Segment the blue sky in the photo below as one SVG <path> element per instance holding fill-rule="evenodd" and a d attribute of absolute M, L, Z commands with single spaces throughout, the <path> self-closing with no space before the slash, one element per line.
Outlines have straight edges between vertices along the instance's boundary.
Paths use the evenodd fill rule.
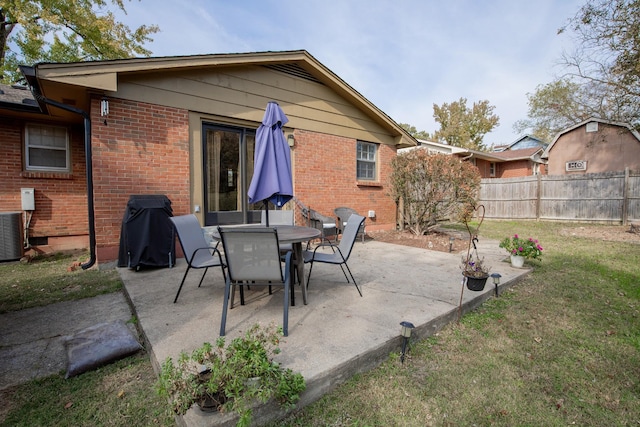
<path fill-rule="evenodd" d="M 450 0 L 446 1 L 418 0 L 279 0 L 193 0 L 182 2 L 171 0 L 136 0 L 125 3 L 128 15 L 117 14 L 118 19 L 133 28 L 143 24 L 157 24 L 162 29 L 146 47 L 156 56 L 291 50 L 304 49 L 396 121 L 413 125 L 419 130 L 433 132 L 440 127 L 433 118 L 433 104 L 449 103 L 465 97 L 469 106 L 480 100 L 488 100 L 500 118 L 500 126 L 484 138 L 485 145 L 511 143 L 519 137 L 512 128 L 514 122 L 527 116 L 527 93 L 532 93 L 538 84 L 545 84 L 562 71 L 557 64 L 563 50 L 571 50 L 573 43 L 568 34 L 557 35 L 557 31 L 584 4 L 585 0 Z"/>

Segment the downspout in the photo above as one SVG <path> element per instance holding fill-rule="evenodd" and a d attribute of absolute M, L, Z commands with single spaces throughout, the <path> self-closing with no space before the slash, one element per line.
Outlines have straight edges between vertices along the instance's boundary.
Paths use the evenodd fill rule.
<path fill-rule="evenodd" d="M 33 90 L 32 91 L 33 95 L 40 101 L 64 110 L 81 115 L 84 122 L 84 139 L 85 147 L 86 169 L 87 192 L 88 202 L 88 212 L 89 232 L 90 258 L 86 263 L 81 264 L 81 268 L 85 270 L 93 266 L 96 261 L 96 243 L 95 222 L 93 184 L 92 161 L 91 140 L 91 122 L 89 114 L 85 111 L 53 100 L 47 98 Z"/>

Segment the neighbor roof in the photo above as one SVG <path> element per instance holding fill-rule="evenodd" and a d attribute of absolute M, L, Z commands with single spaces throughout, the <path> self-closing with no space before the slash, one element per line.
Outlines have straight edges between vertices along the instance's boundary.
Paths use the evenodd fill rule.
<path fill-rule="evenodd" d="M 612 126 L 622 127 L 628 129 L 631 134 L 640 142 L 640 134 L 632 127 L 628 123 L 616 122 L 606 120 L 592 117 L 563 130 L 557 133 L 553 140 L 547 147 L 543 153 L 541 157 L 547 159 L 552 148 L 561 136 L 576 129 L 586 125 L 591 122 L 596 122 Z"/>

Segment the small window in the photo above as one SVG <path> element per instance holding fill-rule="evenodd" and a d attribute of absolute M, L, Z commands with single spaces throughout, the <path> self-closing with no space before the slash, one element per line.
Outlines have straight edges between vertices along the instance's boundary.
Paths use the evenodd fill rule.
<path fill-rule="evenodd" d="M 376 175 L 377 149 L 377 144 L 360 141 L 357 142 L 357 180 L 376 180 Z"/>
<path fill-rule="evenodd" d="M 496 173 L 496 163 L 494 162 L 490 162 L 489 167 L 489 173 L 490 177 L 495 177 Z"/>
<path fill-rule="evenodd" d="M 50 126 L 44 125 L 28 124 L 25 129 L 25 144 L 26 170 L 69 171 L 70 160 L 69 145 L 67 129 L 63 127 Z"/>
<path fill-rule="evenodd" d="M 598 130 L 598 122 L 590 122 L 586 124 L 586 132 L 597 132 Z"/>

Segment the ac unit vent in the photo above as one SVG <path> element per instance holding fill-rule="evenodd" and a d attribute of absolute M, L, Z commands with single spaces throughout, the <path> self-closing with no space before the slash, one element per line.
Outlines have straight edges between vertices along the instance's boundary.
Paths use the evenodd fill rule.
<path fill-rule="evenodd" d="M 23 253 L 21 222 L 21 212 L 0 212 L 0 261 L 8 261 L 20 259 Z"/>

